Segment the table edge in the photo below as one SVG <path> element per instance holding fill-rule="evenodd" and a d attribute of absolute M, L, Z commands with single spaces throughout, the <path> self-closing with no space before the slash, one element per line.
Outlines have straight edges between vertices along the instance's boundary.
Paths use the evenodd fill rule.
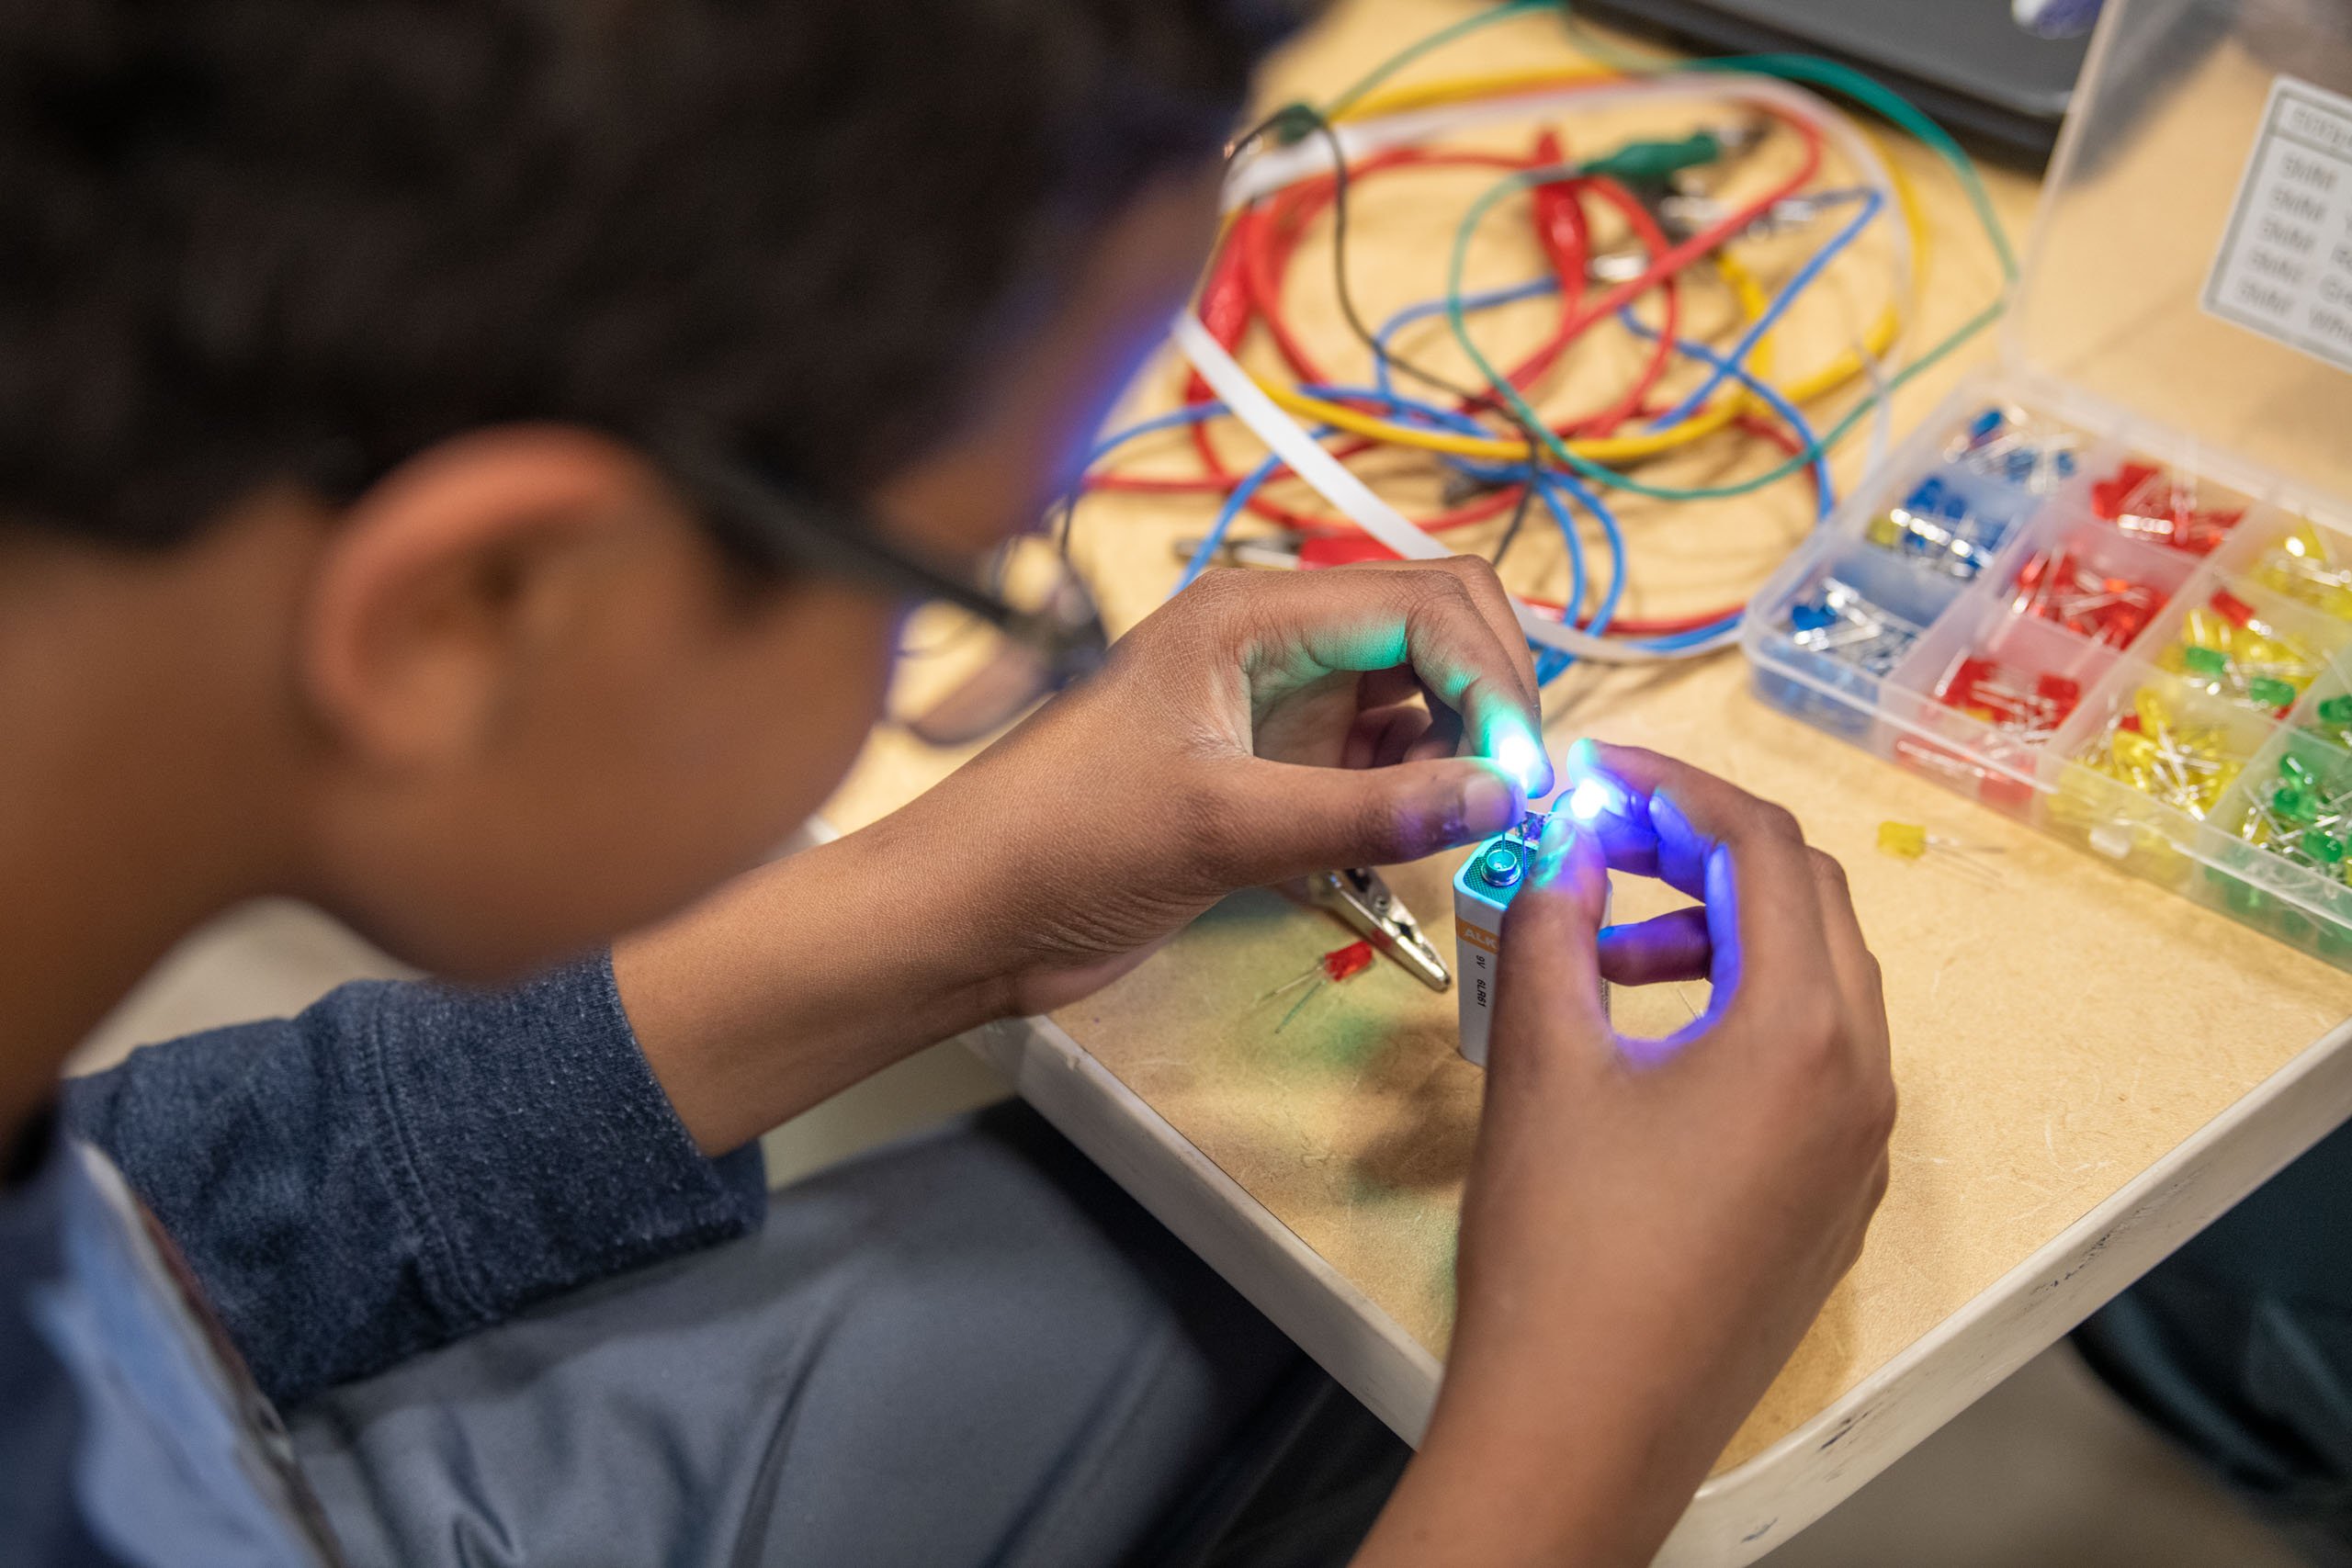
<path fill-rule="evenodd" d="M 1843 1396 L 1763 1451 L 1705 1482 L 1655 1562 L 1657 1568 L 1739 1568 L 1811 1523 L 2064 1335 L 2352 1115 L 2352 1019 L 2339 1023 Z"/>
<path fill-rule="evenodd" d="M 1766 1450 L 1703 1483 L 1657 1560 L 1657 1568 L 1736 1568 L 1758 1558 L 1819 1517 L 2064 1334 L 2352 1114 L 2352 1020 L 2337 1025 L 1876 1371 Z M 1408 1443 L 1425 1430 L 1442 1370 L 1440 1360 L 1049 1018 L 997 1022 L 965 1037 L 1040 1112 Z"/>

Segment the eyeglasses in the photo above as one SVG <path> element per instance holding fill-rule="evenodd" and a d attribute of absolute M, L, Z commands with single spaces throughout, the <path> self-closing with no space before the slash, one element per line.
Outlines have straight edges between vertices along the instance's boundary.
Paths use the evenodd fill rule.
<path fill-rule="evenodd" d="M 1007 725 L 1035 703 L 1093 672 L 1102 663 L 1108 640 L 1096 603 L 1068 561 L 1038 535 L 1023 536 L 993 554 L 984 587 L 915 553 L 884 543 L 877 525 L 842 507 L 791 491 L 741 460 L 722 457 L 699 445 L 682 443 L 661 449 L 662 465 L 734 543 L 777 565 L 793 565 L 863 584 L 899 598 L 942 604 L 970 617 L 982 638 L 956 638 L 965 679 L 910 717 L 892 717 L 917 739 L 937 747 L 961 746 Z"/>

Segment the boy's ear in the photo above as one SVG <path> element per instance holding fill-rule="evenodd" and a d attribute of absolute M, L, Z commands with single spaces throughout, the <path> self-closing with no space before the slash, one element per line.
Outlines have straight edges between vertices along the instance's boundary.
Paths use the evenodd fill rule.
<path fill-rule="evenodd" d="M 323 549 L 303 626 L 301 679 L 306 695 L 337 742 L 366 763 L 398 771 L 432 771 L 465 761 L 491 745 L 537 654 L 564 636 L 569 619 L 586 611 L 577 570 L 597 537 L 631 513 L 658 503 L 659 486 L 645 463 L 616 442 L 589 431 L 557 425 L 521 425 L 473 433 L 442 443 L 399 468 L 357 501 Z"/>

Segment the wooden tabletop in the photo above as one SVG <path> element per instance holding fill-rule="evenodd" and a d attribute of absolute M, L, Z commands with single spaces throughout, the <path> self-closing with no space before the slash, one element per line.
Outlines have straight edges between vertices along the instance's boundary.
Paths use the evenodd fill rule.
<path fill-rule="evenodd" d="M 1546 735 L 1555 751 L 1583 734 L 1668 750 L 1791 807 L 1811 840 L 1842 860 L 1885 980 L 1902 1103 L 1890 1190 L 1861 1259 L 1722 1460 L 1725 1471 L 1768 1448 L 1893 1360 L 2352 1014 L 2352 977 L 1893 768 L 1758 703 L 1736 652 L 1660 670 L 1575 669 L 1546 694 Z M 1482 1075 L 1454 1053 L 1455 997 L 1431 993 L 1390 964 L 1318 994 L 1278 1036 L 1281 1010 L 1252 1000 L 1337 943 L 1339 927 L 1267 891 L 1234 897 L 1122 982 L 1056 1018 L 1074 1041 L 1439 1358 L 1453 1324 L 1452 1267 L 1461 1187 L 1476 1132 Z M 1671 615 L 1744 597 L 1811 525 L 1810 497 L 1787 482 L 1747 501 L 1622 506 L 1632 558 L 1627 614 Z M 1349 259 L 1368 318 L 1441 291 L 1452 224 L 1492 173 L 1400 175 L 1363 185 Z M 1204 530 L 1213 502 L 1095 496 L 1080 511 L 1075 546 L 1115 626 L 1131 624 L 1167 593 L 1177 574 L 1171 542 Z M 1917 184 L 1932 235 L 1907 344 L 1924 344 L 1984 306 L 1999 276 L 1951 176 L 1917 145 L 1889 136 L 1888 154 Z M 1470 12 L 1453 0 L 1349 0 L 1270 73 L 1268 97 L 1325 96 L 1399 44 Z M 1889 292 L 1887 250 L 1861 245 L 1790 319 L 1779 361 L 1795 374 L 1852 343 Z M 825 816 L 848 830 L 901 805 L 961 759 L 925 752 L 888 729 L 878 731 Z M 1555 17 L 1534 14 L 1486 29 L 1414 69 L 1413 78 L 1577 62 Z M 1286 301 L 1300 334 L 1350 375 L 1364 366 L 1340 324 L 1318 229 L 1294 268 Z M 1893 818 L 1996 851 L 1997 882 L 1877 854 L 1874 831 Z M 1541 262 L 1508 202 L 1473 258 L 1473 287 L 1534 275 Z M 1630 1033 L 1666 1032 L 1704 1006 L 1703 986 L 1619 993 L 1618 1020 Z M 1393 870 L 1392 884 L 1433 931 L 1446 929 L 1452 855 Z M 1995 356 L 1988 335 L 1894 397 L 1893 428 L 1907 431 L 1966 368 Z M 1597 147 L 1647 128 L 1690 130 L 1684 109 L 1564 118 L 1571 146 Z M 1425 464 L 1385 454 L 1363 465 L 1410 509 L 1430 503 Z M 2029 226 L 2036 182 L 1991 169 L 1985 182 L 2014 236 Z M 1643 475 L 1673 482 L 1753 471 L 1761 457 L 1659 463 Z M 1182 371 L 1163 361 L 1139 379 L 1127 413 L 1173 403 Z M 1519 549 L 1514 587 L 1558 586 L 1563 551 Z M 1131 472 L 1196 472 L 1181 438 L 1140 447 Z M 1620 881 L 1620 919 L 1679 901 L 1650 885 Z M 1541 328 L 1542 303 L 1480 327 L 1498 345 Z M 1597 399 L 1623 369 L 1599 348 L 1582 369 Z M 1870 443 L 1867 423 L 1837 456 L 1841 481 L 1859 472 Z M 1407 342 L 1457 370 L 1437 330 Z M 1258 449 L 1221 430 L 1236 465 Z M 1532 125 L 1490 139 L 1523 149 Z"/>

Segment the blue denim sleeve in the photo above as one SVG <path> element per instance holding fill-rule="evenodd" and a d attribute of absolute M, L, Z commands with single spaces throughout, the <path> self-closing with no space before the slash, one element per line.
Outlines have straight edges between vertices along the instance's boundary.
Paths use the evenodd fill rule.
<path fill-rule="evenodd" d="M 116 1068 L 64 1086 L 63 1126 L 110 1156 L 177 1243 L 264 1390 L 283 1406 L 502 1320 L 531 1303 L 605 1277 L 752 1232 L 764 1216 L 764 1174 L 756 1143 L 715 1160 L 699 1153 L 646 1064 L 621 1008 L 606 957 L 498 993 L 385 981 L 345 985 L 296 1018 L 219 1030 L 139 1050 Z"/>

